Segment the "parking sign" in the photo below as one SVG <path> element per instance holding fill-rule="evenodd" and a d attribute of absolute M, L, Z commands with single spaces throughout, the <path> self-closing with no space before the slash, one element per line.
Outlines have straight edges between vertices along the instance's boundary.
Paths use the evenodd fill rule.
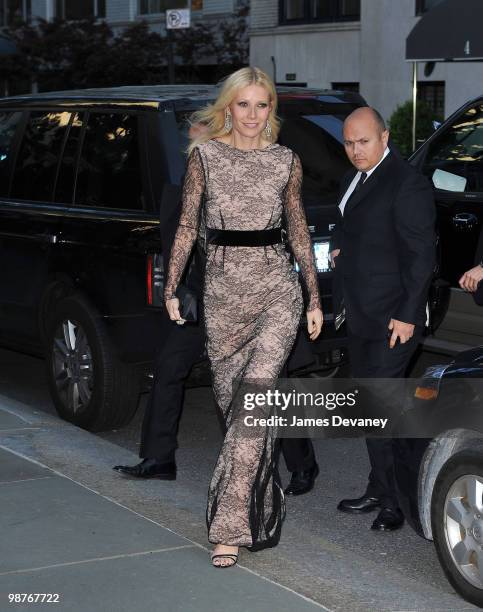
<path fill-rule="evenodd" d="M 190 9 L 171 9 L 166 11 L 166 29 L 181 29 L 190 27 Z"/>

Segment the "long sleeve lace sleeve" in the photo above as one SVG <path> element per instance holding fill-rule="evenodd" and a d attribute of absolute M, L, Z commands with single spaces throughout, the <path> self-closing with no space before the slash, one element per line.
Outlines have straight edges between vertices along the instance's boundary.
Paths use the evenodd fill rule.
<path fill-rule="evenodd" d="M 309 298 L 308 311 L 321 307 L 317 276 L 312 245 L 302 201 L 301 192 L 303 174 L 302 167 L 299 157 L 294 153 L 290 175 L 285 192 L 285 208 L 288 239 L 294 255 L 299 265 L 308 290 Z"/>
<path fill-rule="evenodd" d="M 165 300 L 173 297 L 187 263 L 198 233 L 200 210 L 205 185 L 204 172 L 201 157 L 198 149 L 194 149 L 190 155 L 188 160 L 186 174 L 184 179 L 182 195 L 182 209 L 179 223 L 170 253 L 168 274 L 164 294 Z"/>

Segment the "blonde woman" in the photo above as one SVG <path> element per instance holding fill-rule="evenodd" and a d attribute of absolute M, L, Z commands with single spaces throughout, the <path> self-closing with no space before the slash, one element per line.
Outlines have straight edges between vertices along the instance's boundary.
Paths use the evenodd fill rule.
<path fill-rule="evenodd" d="M 165 293 L 166 306 L 171 319 L 182 325 L 176 289 L 197 236 L 201 216 L 206 227 L 207 261 L 203 296 L 207 337 L 207 349 L 212 369 L 214 395 L 225 421 L 226 433 L 209 489 L 207 515 L 209 541 L 215 545 L 211 560 L 215 567 L 230 567 L 236 564 L 240 545 L 254 551 L 278 543 L 284 513 L 284 501 L 275 459 L 273 429 L 265 428 L 254 437 L 243 434 L 243 415 L 234 409 L 236 390 L 244 380 L 261 380 L 265 385 L 275 381 L 292 347 L 303 307 L 302 294 L 297 274 L 290 262 L 282 242 L 281 221 L 285 213 L 288 238 L 307 285 L 309 297 L 307 312 L 308 330 L 311 340 L 319 336 L 323 320 L 311 243 L 301 199 L 302 170 L 299 158 L 288 148 L 275 144 L 279 129 L 276 92 L 272 80 L 259 68 L 246 67 L 226 78 L 216 102 L 193 115 L 192 121 L 206 127 L 191 143 L 183 191 L 183 204 L 180 222 L 172 249 Z"/>

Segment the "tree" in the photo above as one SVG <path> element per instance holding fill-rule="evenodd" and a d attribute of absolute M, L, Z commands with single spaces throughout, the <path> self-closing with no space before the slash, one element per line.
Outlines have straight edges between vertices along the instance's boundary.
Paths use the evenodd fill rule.
<path fill-rule="evenodd" d="M 185 81 L 191 82 L 201 77 L 200 66 L 210 66 L 209 81 L 215 82 L 232 71 L 248 63 L 249 39 L 247 25 L 247 17 L 249 10 L 249 0 L 238 0 L 234 17 L 207 23 L 200 22 L 194 23 L 190 28 L 172 31 L 176 57 L 181 59 L 183 70 L 179 70 L 180 66 L 176 65 L 177 73 L 182 72 Z"/>
<path fill-rule="evenodd" d="M 86 66 L 86 71 L 90 82 L 103 86 L 158 84 L 166 81 L 166 69 L 167 45 L 166 38 L 150 30 L 146 21 L 141 21 L 126 28 L 113 40 L 108 49 L 103 55 L 95 54 L 90 57 L 89 62 Z"/>
<path fill-rule="evenodd" d="M 199 65 L 206 61 L 212 53 L 214 29 L 210 26 L 201 22 L 196 22 L 189 28 L 172 31 L 172 36 L 174 48 L 174 55 L 181 60 L 181 64 L 184 68 L 183 73 L 184 81 L 191 82 L 200 80 Z M 176 64 L 176 69 L 179 74 L 179 64 Z"/>
<path fill-rule="evenodd" d="M 17 46 L 18 54 L 4 58 L 0 64 L 0 80 L 19 85 L 12 93 L 26 93 L 35 82 L 40 91 L 162 83 L 167 81 L 168 38 L 151 30 L 147 22 L 143 21 L 132 24 L 116 36 L 105 21 L 88 20 L 76 21 L 53 20 L 47 21 L 39 19 L 35 25 L 19 22 L 9 29 L 8 34 Z M 181 63 L 176 65 L 178 80 L 185 82 L 209 81 L 214 82 L 232 70 L 246 64 L 248 59 L 247 0 L 239 0 L 234 18 L 209 23 L 195 22 L 191 28 L 172 32 L 175 56 Z"/>
<path fill-rule="evenodd" d="M 0 67 L 0 76 L 10 80 L 17 79 L 19 74 L 38 84 L 40 90 L 69 89 L 89 86 L 87 66 L 92 55 L 105 56 L 109 49 L 113 36 L 112 31 L 105 22 L 84 21 L 40 20 L 36 27 L 29 24 L 19 24 L 9 30 L 9 35 L 15 43 L 19 53 L 9 58 L 8 66 L 4 61 Z"/>
<path fill-rule="evenodd" d="M 412 145 L 413 102 L 410 100 L 397 107 L 389 120 L 389 127 L 392 139 L 403 156 L 407 157 L 413 152 Z M 440 117 L 435 115 L 432 109 L 422 101 L 418 101 L 416 109 L 416 140 L 426 140 L 434 130 L 433 124 L 433 120 L 441 121 Z"/>

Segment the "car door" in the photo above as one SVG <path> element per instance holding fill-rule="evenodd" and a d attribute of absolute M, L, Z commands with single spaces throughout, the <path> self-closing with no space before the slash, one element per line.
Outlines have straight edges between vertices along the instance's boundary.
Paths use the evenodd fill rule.
<path fill-rule="evenodd" d="M 40 300 L 48 280 L 52 257 L 62 226 L 63 208 L 51 202 L 59 161 L 72 116 L 68 111 L 43 108 L 22 113 L 16 111 L 11 114 L 0 113 L 0 130 L 3 134 L 0 168 L 6 162 L 10 161 L 10 170 L 5 164 L 2 170 L 0 216 L 0 305 L 2 315 L 0 319 L 0 340 L 15 347 L 37 349 L 40 345 L 38 311 Z M 16 137 L 19 141 L 12 156 L 5 144 L 5 131 L 18 120 L 20 128 Z M 7 182 L 7 172 L 11 176 Z"/>
<path fill-rule="evenodd" d="M 416 164 L 433 183 L 437 210 L 437 227 L 439 235 L 440 262 L 441 262 L 440 276 L 453 287 L 458 287 L 458 281 L 462 274 L 473 266 L 476 248 L 483 221 L 483 98 L 466 106 L 447 121 L 412 158 L 411 163 Z"/>

